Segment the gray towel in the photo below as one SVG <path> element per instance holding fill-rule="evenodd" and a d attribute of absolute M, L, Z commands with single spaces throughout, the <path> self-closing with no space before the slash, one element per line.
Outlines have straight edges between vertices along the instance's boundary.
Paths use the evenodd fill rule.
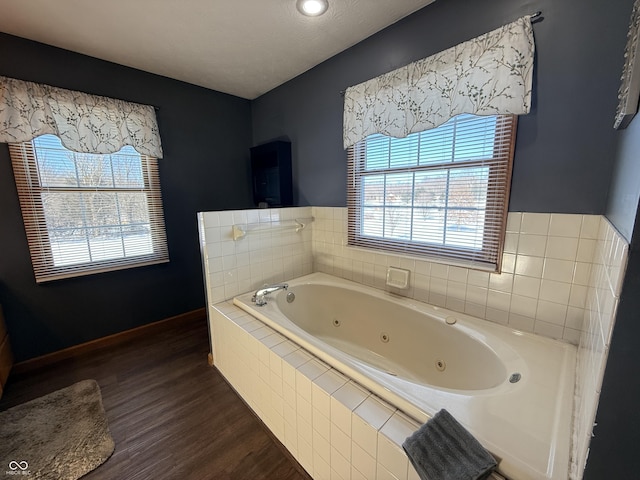
<path fill-rule="evenodd" d="M 442 409 L 410 436 L 405 441 L 402 445 L 414 467 L 422 480 L 480 480 L 488 477 L 497 464 L 495 460 L 469 432 L 444 409 Z"/>

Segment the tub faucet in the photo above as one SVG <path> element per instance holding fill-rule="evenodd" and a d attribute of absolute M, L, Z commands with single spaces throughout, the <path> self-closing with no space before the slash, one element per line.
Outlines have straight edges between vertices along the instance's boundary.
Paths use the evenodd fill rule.
<path fill-rule="evenodd" d="M 256 291 L 252 297 L 252 301 L 258 306 L 263 306 L 267 304 L 266 298 L 265 297 L 269 294 L 279 290 L 288 290 L 288 284 L 282 283 L 283 284 L 266 285 L 262 288 Z"/>

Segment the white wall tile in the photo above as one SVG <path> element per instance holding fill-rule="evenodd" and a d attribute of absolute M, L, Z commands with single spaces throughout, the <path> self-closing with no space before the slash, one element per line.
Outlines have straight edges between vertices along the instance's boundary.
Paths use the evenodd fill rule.
<path fill-rule="evenodd" d="M 555 214 L 551 214 L 551 215 L 548 235 L 553 236 L 558 236 L 578 238 L 580 235 L 583 217 L 579 215 L 569 214 Z"/>
<path fill-rule="evenodd" d="M 352 466 L 351 477 L 352 480 L 369 480 L 367 477 L 358 470 L 354 467 L 356 466 Z"/>
<path fill-rule="evenodd" d="M 377 443 L 377 430 L 364 419 L 357 415 L 353 415 L 352 418 L 351 437 L 354 443 L 361 447 L 366 452 L 373 457 L 376 457 Z"/>
<path fill-rule="evenodd" d="M 409 462 L 408 469 L 408 473 L 407 480 L 420 480 L 420 477 L 411 463 L 412 462 Z"/>
<path fill-rule="evenodd" d="M 518 212 L 509 212 L 507 219 L 507 232 L 513 232 L 518 233 L 521 231 L 521 227 L 522 213 Z"/>
<path fill-rule="evenodd" d="M 202 220 L 206 228 L 215 227 L 220 226 L 219 216 L 219 212 L 215 211 L 209 212 L 202 212 L 201 215 Z"/>
<path fill-rule="evenodd" d="M 446 279 L 435 277 L 431 277 L 430 282 L 430 293 L 435 294 L 446 296 L 447 294 L 447 287 L 448 287 Z"/>
<path fill-rule="evenodd" d="M 343 457 L 350 459 L 351 455 L 351 447 L 352 437 L 343 431 L 339 426 L 332 422 L 331 423 L 331 427 L 330 438 L 332 447 L 336 448 L 340 452 Z"/>
<path fill-rule="evenodd" d="M 431 267 L 431 275 L 433 278 L 446 279 L 448 278 L 449 266 L 442 264 L 437 263 L 433 263 Z"/>
<path fill-rule="evenodd" d="M 581 332 L 581 331 L 577 329 L 569 328 L 566 325 L 563 332 L 563 340 L 573 344 L 578 344 L 580 340 Z"/>
<path fill-rule="evenodd" d="M 513 328 L 519 330 L 527 332 L 533 332 L 534 330 L 535 322 L 534 318 L 521 315 L 514 313 L 509 313 L 509 321 L 508 325 Z"/>
<path fill-rule="evenodd" d="M 578 307 L 583 309 L 586 303 L 586 300 L 588 288 L 582 285 L 572 284 L 570 291 L 570 295 L 568 304 L 572 307 Z"/>
<path fill-rule="evenodd" d="M 489 272 L 487 272 L 476 270 L 468 270 L 468 284 L 471 285 L 487 288 L 489 284 L 489 280 L 490 276 Z"/>
<path fill-rule="evenodd" d="M 398 477 L 395 476 L 381 464 L 377 462 L 376 471 L 376 480 L 398 480 Z"/>
<path fill-rule="evenodd" d="M 579 239 L 575 237 L 549 236 L 547 240 L 547 244 L 545 256 L 548 258 L 552 258 L 566 260 L 575 261 L 577 256 Z"/>
<path fill-rule="evenodd" d="M 350 381 L 341 387 L 332 394 L 332 404 L 335 402 L 341 404 L 351 411 L 358 407 L 361 403 L 369 397 L 370 393 L 352 381 Z"/>
<path fill-rule="evenodd" d="M 579 240 L 577 253 L 576 256 L 576 262 L 585 262 L 592 263 L 595 253 L 595 249 L 597 243 L 595 239 L 581 238 Z"/>
<path fill-rule="evenodd" d="M 380 432 L 378 439 L 377 461 L 379 465 L 381 465 L 391 474 L 391 478 L 402 479 L 406 478 L 408 469 L 408 458 L 401 446 L 393 442 Z"/>
<path fill-rule="evenodd" d="M 518 275 L 523 275 L 531 277 L 541 278 L 544 264 L 544 258 L 527 255 L 518 255 L 516 258 L 515 273 Z"/>
<path fill-rule="evenodd" d="M 325 432 L 328 436 L 329 429 L 329 425 L 328 420 L 330 416 L 330 396 L 324 391 L 314 382 L 312 385 L 312 405 L 316 411 L 324 416 L 326 420 L 326 425 L 324 425 L 326 432 Z M 314 414 L 314 423 L 316 417 Z"/>
<path fill-rule="evenodd" d="M 322 455 L 325 460 L 330 461 L 330 455 L 329 444 L 331 437 L 331 424 L 329 420 L 320 410 L 316 409 L 314 403 L 312 410 L 312 427 L 315 432 L 323 438 L 323 445 L 325 444 Z M 314 450 L 316 447 L 316 439 L 314 436 Z"/>
<path fill-rule="evenodd" d="M 514 273 L 515 269 L 516 255 L 507 253 L 503 253 L 501 268 L 502 273 Z"/>
<path fill-rule="evenodd" d="M 589 280 L 591 275 L 592 265 L 591 263 L 580 262 L 576 262 L 572 282 L 573 284 L 582 285 L 589 285 Z"/>
<path fill-rule="evenodd" d="M 505 236 L 504 246 L 503 247 L 503 251 L 507 253 L 517 253 L 519 234 L 515 232 L 507 232 Z"/>
<path fill-rule="evenodd" d="M 488 306 L 485 311 L 485 318 L 489 321 L 503 325 L 508 325 L 509 317 L 509 312 L 507 311 L 494 308 Z"/>
<path fill-rule="evenodd" d="M 466 283 L 457 282 L 453 281 L 447 281 L 447 287 L 446 294 L 448 298 L 450 298 L 464 301 L 466 293 Z"/>
<path fill-rule="evenodd" d="M 431 263 L 426 261 L 420 260 L 416 260 L 416 267 L 415 272 L 422 275 L 426 276 L 430 276 L 431 274 Z"/>
<path fill-rule="evenodd" d="M 536 311 L 537 305 L 537 299 L 535 298 L 529 297 L 513 294 L 511 299 L 510 312 L 514 314 L 528 317 L 535 318 Z"/>
<path fill-rule="evenodd" d="M 352 445 L 352 464 L 356 472 L 355 478 L 363 478 L 368 480 L 375 479 L 376 473 L 376 462 L 374 457 L 369 454 L 360 446 L 355 441 Z"/>
<path fill-rule="evenodd" d="M 555 324 L 546 322 L 538 319 L 535 324 L 534 333 L 535 333 L 551 338 L 559 339 L 563 339 L 564 329 L 563 327 Z"/>
<path fill-rule="evenodd" d="M 495 290 L 507 293 L 511 293 L 513 286 L 513 274 L 501 273 L 503 274 L 490 273 L 489 289 Z"/>
<path fill-rule="evenodd" d="M 529 234 L 546 235 L 548 234 L 550 219 L 550 214 L 532 213 L 524 212 L 526 213 L 522 213 L 521 228 L 520 232 L 522 233 Z"/>
<path fill-rule="evenodd" d="M 555 303 L 544 300 L 539 300 L 537 305 L 536 318 L 537 319 L 563 327 L 564 327 L 567 309 L 567 305 Z"/>
<path fill-rule="evenodd" d="M 518 243 L 517 253 L 521 255 L 525 255 L 541 257 L 545 255 L 546 246 L 548 237 L 544 235 L 521 234 Z"/>
<path fill-rule="evenodd" d="M 539 298 L 546 301 L 558 303 L 566 305 L 568 304 L 570 299 L 571 285 L 570 283 L 558 282 L 557 281 L 544 279 L 541 283 Z M 583 306 L 584 302 L 582 304 L 578 304 L 574 306 Z M 586 293 L 586 286 L 581 288 L 585 288 Z"/>
<path fill-rule="evenodd" d="M 465 268 L 450 266 L 449 269 L 447 279 L 450 281 L 467 284 L 467 278 L 469 270 Z"/>
<path fill-rule="evenodd" d="M 597 239 L 600 226 L 601 219 L 602 217 L 598 215 L 583 215 L 583 217 L 580 235 L 581 238 L 590 239 Z"/>
<path fill-rule="evenodd" d="M 342 453 L 346 450 L 335 448 L 332 444 L 331 455 L 331 470 L 332 468 L 331 478 L 332 480 L 336 479 L 341 480 L 349 480 L 351 477 L 351 475 L 350 444 L 349 447 L 349 459 L 345 458 Z"/>
<path fill-rule="evenodd" d="M 299 454 L 297 459 L 299 462 L 307 472 L 313 472 L 313 450 L 311 446 L 311 443 L 304 440 L 299 437 L 298 440 L 298 450 Z"/>
<path fill-rule="evenodd" d="M 500 310 L 506 311 L 508 312 L 510 308 L 511 294 L 493 290 L 488 290 L 487 299 L 487 307 Z"/>
<path fill-rule="evenodd" d="M 573 278 L 575 266 L 575 262 L 564 260 L 546 258 L 544 264 L 542 279 L 554 280 L 567 283 L 571 283 Z"/>
<path fill-rule="evenodd" d="M 483 287 L 479 287 L 472 285 L 468 285 L 466 291 L 465 301 L 479 305 L 486 305 L 488 293 L 488 289 Z"/>
<path fill-rule="evenodd" d="M 368 396 L 354 411 L 354 413 L 371 425 L 377 430 L 383 426 L 391 417 L 395 413 L 395 409 L 374 396 Z"/>
<path fill-rule="evenodd" d="M 313 409 L 310 402 L 306 401 L 303 396 L 298 394 L 297 396 L 296 405 L 297 419 L 299 435 L 311 444 L 312 440 L 312 434 L 313 430 L 312 423 Z"/>
<path fill-rule="evenodd" d="M 513 296 L 517 295 L 529 297 L 534 298 L 538 298 L 540 287 L 541 279 L 539 278 L 522 276 L 520 275 L 515 275 L 514 279 L 513 288 Z"/>
<path fill-rule="evenodd" d="M 464 300 L 462 300 L 455 298 L 447 296 L 446 299 L 445 307 L 448 309 L 464 313 L 466 305 Z"/>
<path fill-rule="evenodd" d="M 233 211 L 220 211 L 219 214 L 219 225 L 222 227 L 228 226 L 232 226 L 234 224 L 233 215 Z"/>

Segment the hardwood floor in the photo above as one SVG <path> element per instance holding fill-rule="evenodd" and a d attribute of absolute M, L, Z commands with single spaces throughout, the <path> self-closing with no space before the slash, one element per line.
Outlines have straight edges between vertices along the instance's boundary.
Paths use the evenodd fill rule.
<path fill-rule="evenodd" d="M 0 411 L 64 387 L 81 380 L 92 378 L 99 382 L 111 432 L 116 444 L 115 452 L 104 464 L 83 478 L 87 480 L 116 479 L 146 480 L 151 479 L 280 479 L 285 480 L 310 479 L 224 380 L 218 371 L 207 364 L 208 336 L 205 319 L 201 318 L 120 345 L 74 357 L 29 373 L 10 376 L 0 403 Z"/>

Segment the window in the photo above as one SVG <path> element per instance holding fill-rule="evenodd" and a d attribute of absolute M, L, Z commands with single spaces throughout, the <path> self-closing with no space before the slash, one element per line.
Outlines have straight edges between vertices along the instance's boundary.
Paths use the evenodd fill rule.
<path fill-rule="evenodd" d="M 156 158 L 142 155 L 128 145 L 114 154 L 97 154 L 77 153 L 66 149 L 55 135 L 43 135 L 30 142 L 10 144 L 10 152 L 35 275 L 38 282 L 164 262 L 168 262 L 168 254 Z"/>
<path fill-rule="evenodd" d="M 395 253 L 435 257 L 478 268 L 499 271 L 504 237 L 517 116 L 478 116 L 463 114 L 436 128 L 416 133 L 400 139 L 375 134 L 349 148 L 348 206 L 349 210 L 348 245 L 386 250 Z"/>

